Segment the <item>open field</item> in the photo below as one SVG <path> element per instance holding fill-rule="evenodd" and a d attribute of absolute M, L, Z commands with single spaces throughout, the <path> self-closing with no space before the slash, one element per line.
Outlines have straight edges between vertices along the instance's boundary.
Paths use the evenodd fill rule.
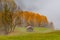
<path fill-rule="evenodd" d="M 0 40 L 60 40 L 60 31 L 55 31 L 50 29 L 44 28 L 34 28 L 34 31 L 32 32 L 26 32 L 26 28 L 22 27 L 24 28 L 18 27 L 17 27 L 14 32 L 13 32 L 8 35 L 6 35 L 0 36 Z"/>
<path fill-rule="evenodd" d="M 10 35 L 24 35 L 34 33 L 48 33 L 54 31 L 54 30 L 42 27 L 34 27 L 33 32 L 27 32 L 26 27 L 16 27 L 15 31 L 9 34 Z"/>

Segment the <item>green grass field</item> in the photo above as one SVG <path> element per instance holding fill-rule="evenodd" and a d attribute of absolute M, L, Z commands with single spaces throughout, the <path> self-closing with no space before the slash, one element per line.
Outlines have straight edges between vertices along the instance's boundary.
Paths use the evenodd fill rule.
<path fill-rule="evenodd" d="M 34 28 L 34 31 L 32 32 L 26 32 L 26 28 L 22 27 L 24 28 L 17 28 L 16 27 L 15 32 L 13 32 L 8 35 L 6 35 L 0 36 L 0 40 L 60 40 L 60 31 L 55 31 L 50 29 L 44 28 Z"/>

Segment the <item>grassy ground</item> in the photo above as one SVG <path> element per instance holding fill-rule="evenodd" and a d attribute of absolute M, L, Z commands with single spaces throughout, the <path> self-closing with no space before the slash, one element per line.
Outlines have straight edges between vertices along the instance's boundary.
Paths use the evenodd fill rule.
<path fill-rule="evenodd" d="M 33 32 L 27 32 L 26 27 L 16 27 L 15 31 L 9 34 L 10 35 L 24 35 L 34 33 L 48 33 L 54 31 L 51 29 L 39 27 L 34 27 L 34 28 Z"/>
<path fill-rule="evenodd" d="M 44 28 L 34 28 L 34 31 L 32 32 L 26 32 L 26 28 L 22 27 L 24 28 L 17 28 L 14 30 L 16 31 L 9 34 L 10 35 L 0 36 L 0 40 L 60 40 L 60 31 L 54 31 L 50 29 Z"/>

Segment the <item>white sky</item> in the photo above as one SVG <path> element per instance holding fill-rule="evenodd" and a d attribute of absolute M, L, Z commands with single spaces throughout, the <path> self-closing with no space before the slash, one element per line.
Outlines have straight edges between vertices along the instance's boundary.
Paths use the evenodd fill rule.
<path fill-rule="evenodd" d="M 22 10 L 33 11 L 37 12 L 43 15 L 47 16 L 47 17 L 49 21 L 53 21 L 56 29 L 60 29 L 60 0 L 16 0 L 17 5 L 19 5 Z"/>

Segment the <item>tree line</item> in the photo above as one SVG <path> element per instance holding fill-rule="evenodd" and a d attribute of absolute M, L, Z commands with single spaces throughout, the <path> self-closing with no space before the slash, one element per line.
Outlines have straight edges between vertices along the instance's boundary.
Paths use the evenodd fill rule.
<path fill-rule="evenodd" d="M 48 25 L 48 21 L 46 16 L 42 15 L 41 15 L 38 13 L 26 11 L 17 11 L 16 15 L 14 16 L 17 17 L 16 25 L 21 26 L 25 26 L 30 25 L 38 27 L 44 26 Z"/>

